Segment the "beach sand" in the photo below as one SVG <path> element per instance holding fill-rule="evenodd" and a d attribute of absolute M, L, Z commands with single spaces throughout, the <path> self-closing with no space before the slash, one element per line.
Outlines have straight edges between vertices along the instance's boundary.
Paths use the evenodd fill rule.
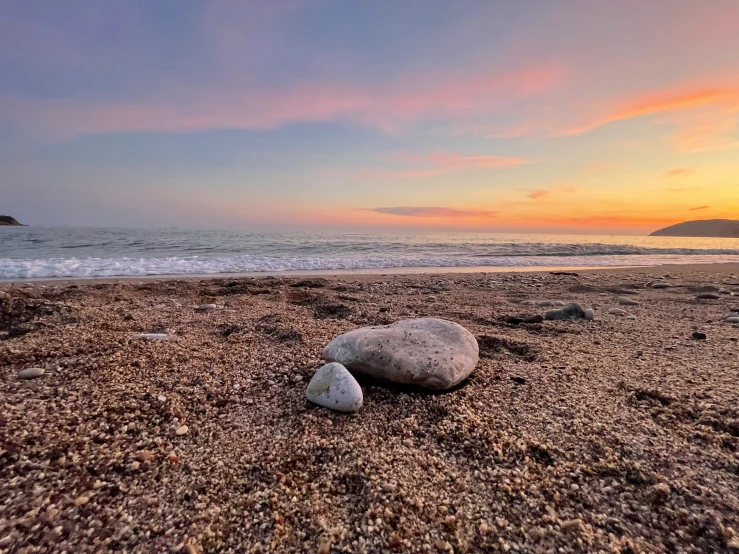
<path fill-rule="evenodd" d="M 580 272 L 576 277 L 545 272 L 379 275 L 54 282 L 0 286 L 0 552 L 320 552 L 703 552 L 739 550 L 739 328 L 721 320 L 739 305 L 739 295 L 700 300 L 697 295 L 724 287 L 739 294 L 739 267 L 730 265 L 641 268 Z M 320 353 L 330 339 L 357 326 L 389 323 L 407 317 L 437 317 L 459 322 L 479 338 L 481 359 L 470 379 L 451 393 L 431 394 L 364 384 L 364 408 L 349 416 L 308 404 L 304 388 L 321 363 Z M 502 322 L 503 316 L 542 313 L 541 300 L 574 301 L 595 310 L 597 319 L 513 326 Z M 620 294 L 639 300 L 640 306 L 623 306 L 636 320 L 607 314 Z M 47 369 L 42 377 L 21 381 L 17 372 L 29 366 Z M 134 333 L 166 333 L 169 340 L 154 342 L 132 339 Z M 644 286 L 659 278 L 673 286 L 661 291 Z M 220 307 L 208 313 L 193 309 L 208 302 Z"/>

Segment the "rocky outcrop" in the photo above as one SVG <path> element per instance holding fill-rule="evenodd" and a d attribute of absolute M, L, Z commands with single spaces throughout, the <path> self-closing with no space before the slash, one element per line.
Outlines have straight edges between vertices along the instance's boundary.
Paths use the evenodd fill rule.
<path fill-rule="evenodd" d="M 22 224 L 20 223 L 14 218 L 10 216 L 6 215 L 0 215 L 0 226 L 22 226 Z"/>
<path fill-rule="evenodd" d="M 694 237 L 731 238 L 739 238 L 739 220 L 717 219 L 711 220 L 701 220 L 689 221 L 670 226 L 651 233 L 651 236 Z"/>

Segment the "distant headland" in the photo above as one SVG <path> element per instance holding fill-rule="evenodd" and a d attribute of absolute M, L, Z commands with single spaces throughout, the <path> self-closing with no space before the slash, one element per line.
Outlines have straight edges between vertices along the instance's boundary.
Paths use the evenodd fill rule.
<path fill-rule="evenodd" d="M 717 219 L 711 220 L 697 220 L 684 222 L 661 229 L 650 234 L 650 236 L 691 237 L 732 238 L 739 238 L 739 220 Z"/>
<path fill-rule="evenodd" d="M 0 226 L 23 226 L 23 224 L 19 223 L 16 219 L 10 216 L 6 215 L 0 215 Z"/>

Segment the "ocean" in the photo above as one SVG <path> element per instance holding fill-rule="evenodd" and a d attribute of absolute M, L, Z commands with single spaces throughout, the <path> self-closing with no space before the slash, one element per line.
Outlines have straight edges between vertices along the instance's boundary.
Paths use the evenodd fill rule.
<path fill-rule="evenodd" d="M 258 232 L 243 230 L 148 229 L 0 227 L 0 280 L 172 275 L 205 275 L 322 270 L 380 270 L 394 268 L 500 268 L 644 266 L 668 264 L 710 263 L 739 263 L 739 239 L 733 239 L 480 233 L 352 233 Z"/>

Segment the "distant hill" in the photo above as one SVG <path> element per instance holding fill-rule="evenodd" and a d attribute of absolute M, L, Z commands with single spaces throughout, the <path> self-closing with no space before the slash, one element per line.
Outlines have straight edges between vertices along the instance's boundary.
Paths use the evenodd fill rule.
<path fill-rule="evenodd" d="M 689 221 L 670 226 L 651 233 L 651 236 L 693 237 L 737 238 L 739 238 L 739 220 L 715 219 L 711 220 L 703 220 Z"/>
<path fill-rule="evenodd" d="M 0 226 L 22 226 L 22 224 L 17 221 L 17 220 L 10 216 L 4 215 L 0 215 Z"/>

